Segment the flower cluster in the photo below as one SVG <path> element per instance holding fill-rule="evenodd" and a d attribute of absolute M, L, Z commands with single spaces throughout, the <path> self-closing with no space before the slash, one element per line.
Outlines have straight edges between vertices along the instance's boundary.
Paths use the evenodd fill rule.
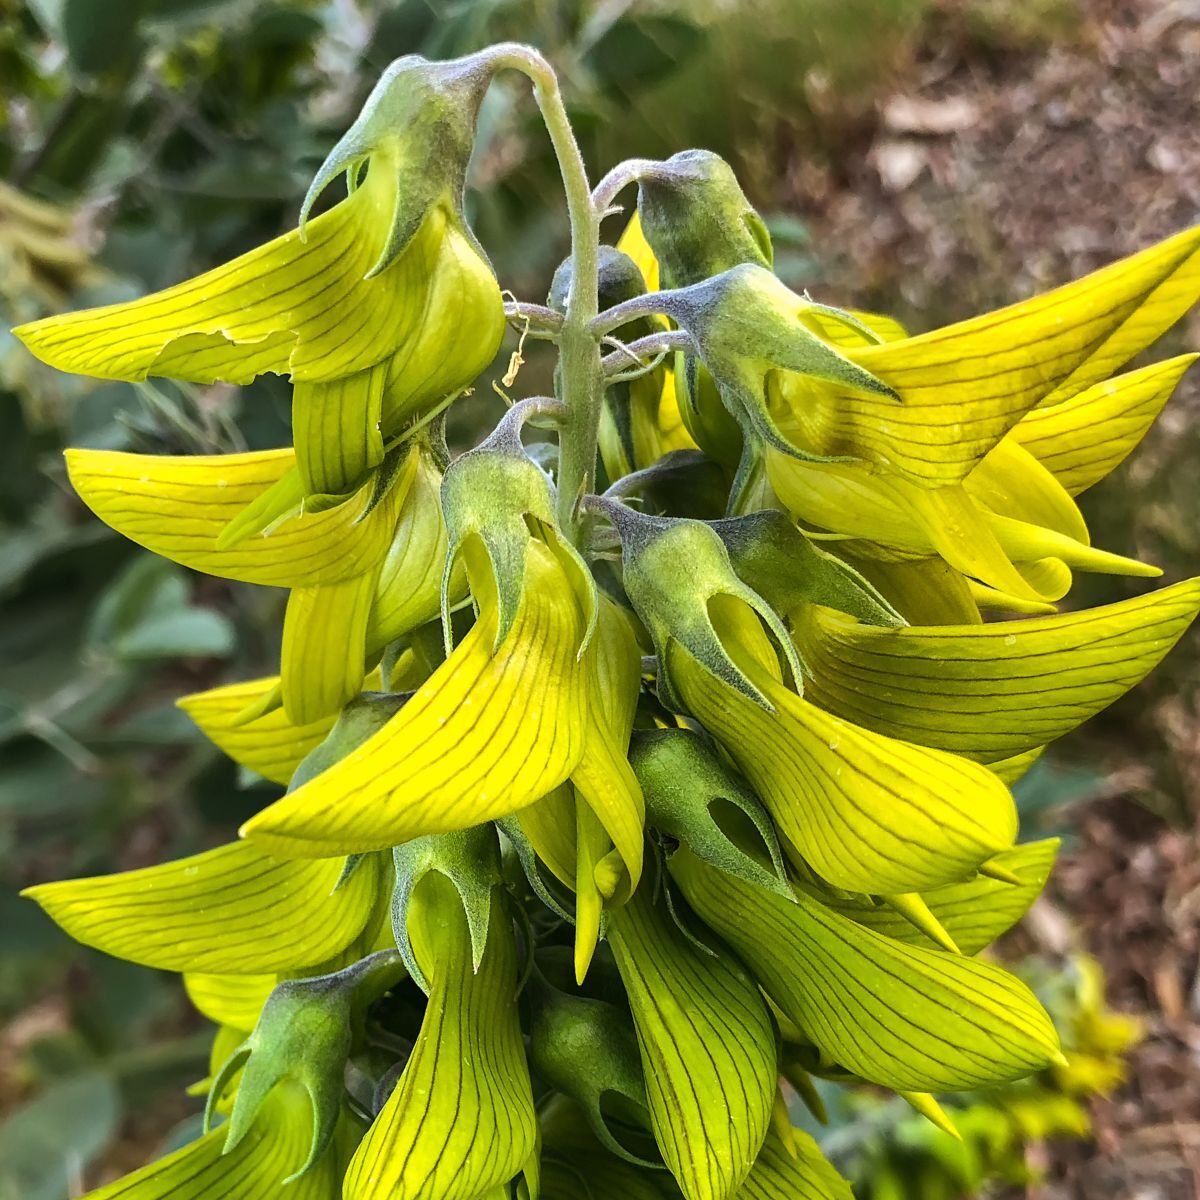
<path fill-rule="evenodd" d="M 950 1125 L 933 1094 L 989 1088 L 1064 1063 L 1055 1026 L 1028 986 L 980 952 L 1024 914 L 1052 870 L 1056 842 L 1020 842 L 1011 786 L 1047 746 L 1132 688 L 1164 657 L 1200 610 L 1200 578 L 1089 611 L 1056 611 L 1077 570 L 1154 577 L 1158 569 L 1092 547 L 1074 498 L 1127 457 L 1196 355 L 1113 375 L 1200 296 L 1200 228 L 1021 304 L 914 337 L 884 316 L 834 309 L 792 292 L 772 273 L 770 239 L 725 162 L 700 152 L 626 165 L 588 196 L 551 75 L 531 51 L 505 46 L 452 64 L 399 59 L 318 174 L 297 230 L 207 274 L 133 303 L 53 317 L 15 331 L 48 364 L 106 378 L 244 382 L 265 371 L 292 377 L 294 447 L 261 453 L 175 458 L 69 450 L 71 483 L 100 520 L 157 555 L 222 578 L 289 589 L 277 677 L 235 683 L 180 700 L 200 729 L 238 763 L 288 790 L 244 825 L 238 842 L 153 868 L 35 886 L 29 894 L 78 941 L 182 976 L 193 1003 L 216 1024 L 204 1136 L 93 1195 L 134 1200 L 277 1196 L 379 1200 L 850 1197 L 849 1188 L 787 1114 L 796 1097 L 818 1106 L 813 1077 L 889 1088 L 938 1125 Z M 480 102 L 495 70 L 515 66 L 530 73 L 563 164 L 575 242 L 546 306 L 510 304 L 508 319 L 560 344 L 557 396 L 519 400 L 483 442 L 451 459 L 437 417 L 494 358 L 507 314 L 496 280 L 462 215 L 463 180 Z M 638 209 L 616 248 L 594 244 L 615 192 L 637 181 Z M 348 196 L 312 220 L 309 204 L 341 172 Z"/>

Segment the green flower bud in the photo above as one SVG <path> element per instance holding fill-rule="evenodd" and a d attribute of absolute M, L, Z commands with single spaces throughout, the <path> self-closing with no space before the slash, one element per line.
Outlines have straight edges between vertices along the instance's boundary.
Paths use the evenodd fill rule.
<path fill-rule="evenodd" d="M 711 151 L 693 149 L 681 152 L 639 174 L 638 210 L 644 234 L 659 262 L 663 285 L 672 288 L 686 287 L 746 262 L 769 269 L 773 259 L 770 237 L 764 222 L 747 200 L 730 165 Z"/>
<path fill-rule="evenodd" d="M 205 1115 L 206 1128 L 227 1086 L 239 1068 L 243 1072 L 229 1121 L 224 1153 L 232 1153 L 247 1134 L 269 1093 L 283 1079 L 293 1079 L 306 1091 L 312 1105 L 313 1135 L 307 1160 L 285 1183 L 305 1175 L 321 1158 L 334 1135 L 342 1105 L 344 1068 L 367 1008 L 404 977 L 405 969 L 397 952 L 382 950 L 334 974 L 280 982 L 273 990 L 250 1037 L 221 1065 L 209 1093 Z"/>

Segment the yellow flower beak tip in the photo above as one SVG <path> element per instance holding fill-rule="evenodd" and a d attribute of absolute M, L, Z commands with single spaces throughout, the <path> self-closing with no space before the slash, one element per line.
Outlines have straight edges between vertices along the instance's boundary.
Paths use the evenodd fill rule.
<path fill-rule="evenodd" d="M 1021 886 L 1023 882 L 1020 876 L 1001 864 L 990 861 L 981 864 L 978 868 L 978 874 L 1005 883 L 1016 886 Z"/>

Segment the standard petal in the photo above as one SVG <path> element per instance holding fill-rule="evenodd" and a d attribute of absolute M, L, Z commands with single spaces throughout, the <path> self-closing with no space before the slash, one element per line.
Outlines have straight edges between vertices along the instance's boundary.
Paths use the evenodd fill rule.
<path fill-rule="evenodd" d="M 453 887 L 445 877 L 433 873 L 422 881 L 412 899 L 417 910 L 432 897 L 438 899 L 439 920 L 423 921 L 418 911 L 409 920 L 414 932 L 414 949 L 431 989 L 420 1033 L 400 1080 L 362 1141 L 347 1170 L 343 1186 L 344 1200 L 476 1200 L 518 1175 L 535 1147 L 536 1121 L 523 1041 L 514 1000 L 517 990 L 516 948 L 506 913 L 495 893 L 486 950 L 477 971 L 473 968 L 471 935 Z"/>
<path fill-rule="evenodd" d="M 1014 847 L 997 855 L 991 864 L 1017 876 L 1021 883 L 1015 884 L 983 876 L 930 890 L 922 897 L 935 918 L 963 954 L 974 954 L 986 947 L 1020 920 L 1040 894 L 1054 864 L 1059 844 L 1058 839 L 1047 839 Z M 873 904 L 864 897 L 835 897 L 819 895 L 825 905 L 867 927 L 896 940 L 930 948 L 936 944 L 891 906 Z"/>
<path fill-rule="evenodd" d="M 805 696 L 830 712 L 887 736 L 958 753 L 983 762 L 996 762 L 1050 743 L 1099 712 L 1144 678 L 1176 643 L 1200 611 L 1200 577 L 1116 604 L 1076 612 L 977 626 L 931 626 L 889 630 L 865 626 L 827 610 L 810 609 L 795 629 L 796 644 L 810 668 Z"/>
<path fill-rule="evenodd" d="M 920 891 L 959 879 L 1013 843 L 1017 828 L 1017 814 L 1009 791 L 993 773 L 966 759 L 882 736 L 825 712 L 760 671 L 754 680 L 775 711 L 768 711 L 676 650 L 670 660 L 679 691 L 692 714 L 726 747 L 767 807 L 790 854 L 798 854 L 821 878 L 837 887 L 874 894 Z"/>
<path fill-rule="evenodd" d="M 607 597 L 601 603 L 598 627 L 586 655 L 590 694 L 588 720 L 582 756 L 572 775 L 572 781 L 599 821 L 626 865 L 629 892 L 636 888 L 641 876 L 644 837 L 645 807 L 641 789 L 627 757 L 640 683 L 640 652 L 627 614 Z"/>
<path fill-rule="evenodd" d="M 172 1153 L 86 1196 L 83 1200 L 216 1200 L 264 1200 L 268 1197 L 286 1196 L 291 1200 L 338 1200 L 339 1186 L 336 1158 L 330 1152 L 310 1172 L 283 1188 L 281 1184 L 303 1166 L 309 1150 L 309 1099 L 297 1085 L 285 1084 L 276 1088 L 265 1102 L 253 1127 L 236 1147 L 225 1155 L 226 1130 L 220 1127 Z"/>
<path fill-rule="evenodd" d="M 379 880 L 375 862 L 364 862 L 339 889 L 343 859 L 303 862 L 272 859 L 250 844 L 236 843 L 176 861 L 117 874 L 37 885 L 22 893 L 36 901 L 73 939 L 120 958 L 165 970 L 223 974 L 257 975 L 322 962 L 344 948 L 359 934 L 373 911 Z"/>
<path fill-rule="evenodd" d="M 448 221 L 444 212 L 434 209 L 403 255 L 376 279 L 365 278 L 383 248 L 396 199 L 394 173 L 381 155 L 362 184 L 344 202 L 307 224 L 305 239 L 297 229 L 205 274 L 136 301 L 47 318 L 14 331 L 38 357 L 60 369 L 101 378 L 139 380 L 152 374 L 203 383 L 246 383 L 263 372 L 288 373 L 297 381 L 330 380 L 374 365 L 410 336 L 425 300 L 429 272 Z"/>
<path fill-rule="evenodd" d="M 171 457 L 139 455 L 113 451 L 67 450 L 70 481 L 89 508 L 109 526 L 155 554 L 208 574 L 244 582 L 287 587 L 300 587 L 334 583 L 362 574 L 386 555 L 403 495 L 396 486 L 364 517 L 370 491 L 365 487 L 358 497 L 329 510 L 295 516 L 262 535 L 251 537 L 223 549 L 217 543 L 226 526 L 295 467 L 295 455 L 290 449 L 231 455 Z"/>
<path fill-rule="evenodd" d="M 754 1166 L 737 1194 L 737 1200 L 854 1200 L 850 1185 L 825 1158 L 815 1140 L 802 1130 L 792 1128 L 788 1133 L 786 1141 L 773 1129 L 769 1132 Z"/>
<path fill-rule="evenodd" d="M 334 725 L 335 716 L 326 716 L 305 725 L 295 725 L 280 707 L 249 723 L 238 718 L 276 692 L 280 685 L 279 676 L 231 684 L 182 697 L 176 702 L 195 722 L 204 734 L 237 763 L 274 782 L 286 785 L 300 762 L 323 741 Z M 379 680 L 376 675 L 363 686 L 378 688 Z"/>
<path fill-rule="evenodd" d="M 228 975 L 186 972 L 182 981 L 189 998 L 198 1011 L 214 1023 L 248 1032 L 254 1028 L 265 1003 L 280 977 L 274 973 L 259 975 Z"/>
<path fill-rule="evenodd" d="M 811 452 L 857 456 L 902 474 L 919 483 L 936 486 L 959 482 L 1025 413 L 1050 395 L 1200 248 L 1200 228 L 1194 228 L 1067 285 L 1006 308 L 912 338 L 842 351 L 848 358 L 899 393 L 902 404 L 883 397 L 839 391 L 792 374 L 780 379 L 776 416 L 783 434 Z"/>
<path fill-rule="evenodd" d="M 671 872 L 700 916 L 730 942 L 783 1013 L 833 1062 L 871 1082 L 901 1091 L 954 1091 L 989 1086 L 1021 1078 L 1061 1060 L 1058 1038 L 1048 1016 L 1023 982 L 994 964 L 899 942 L 868 929 L 799 892 L 794 903 L 709 867 L 682 848 L 670 860 Z"/>
<path fill-rule="evenodd" d="M 691 944 L 661 904 L 654 904 L 645 887 L 610 918 L 609 938 L 632 1011 L 641 1053 L 652 1125 L 663 1157 L 688 1200 L 726 1200 L 734 1195 L 755 1161 L 765 1137 L 777 1084 L 775 1036 L 767 1009 L 754 981 L 723 946 L 715 956 Z"/>
<path fill-rule="evenodd" d="M 335 584 L 291 590 L 286 608 L 281 651 L 281 692 L 284 709 L 293 725 L 305 725 L 337 714 L 345 704 L 361 692 L 365 669 L 367 627 L 380 567 L 379 565 L 361 575 Z"/>
<path fill-rule="evenodd" d="M 1172 394 L 1184 372 L 1200 356 L 1187 353 L 1093 385 L 1054 404 L 1036 408 L 1020 420 L 1006 440 L 1014 440 L 1039 460 L 1071 495 L 1077 495 L 1111 473 L 1141 441 Z"/>
<path fill-rule="evenodd" d="M 242 832 L 265 848 L 289 857 L 315 857 L 389 847 L 422 835 L 464 829 L 519 810 L 550 792 L 574 770 L 582 753 L 587 710 L 586 676 L 575 659 L 584 631 L 584 615 L 564 566 L 541 542 L 529 542 L 527 576 L 518 613 L 508 637 L 493 651 L 497 616 L 494 598 L 481 605 L 480 618 L 449 658 L 382 729 L 336 765 L 249 820 Z"/>

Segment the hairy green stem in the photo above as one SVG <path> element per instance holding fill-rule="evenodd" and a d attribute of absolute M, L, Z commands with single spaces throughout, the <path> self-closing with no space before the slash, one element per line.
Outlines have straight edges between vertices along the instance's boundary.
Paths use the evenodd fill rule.
<path fill-rule="evenodd" d="M 578 545 L 582 535 L 578 500 L 594 488 L 597 447 L 603 395 L 600 343 L 590 327 L 598 312 L 599 217 L 593 205 L 585 164 L 564 106 L 555 73 L 543 56 L 532 48 L 508 43 L 491 50 L 497 65 L 517 69 L 529 77 L 559 165 L 565 191 L 571 235 L 571 282 L 561 328 L 558 332 L 560 391 L 568 410 L 559 434 L 558 516 L 561 527 Z"/>

